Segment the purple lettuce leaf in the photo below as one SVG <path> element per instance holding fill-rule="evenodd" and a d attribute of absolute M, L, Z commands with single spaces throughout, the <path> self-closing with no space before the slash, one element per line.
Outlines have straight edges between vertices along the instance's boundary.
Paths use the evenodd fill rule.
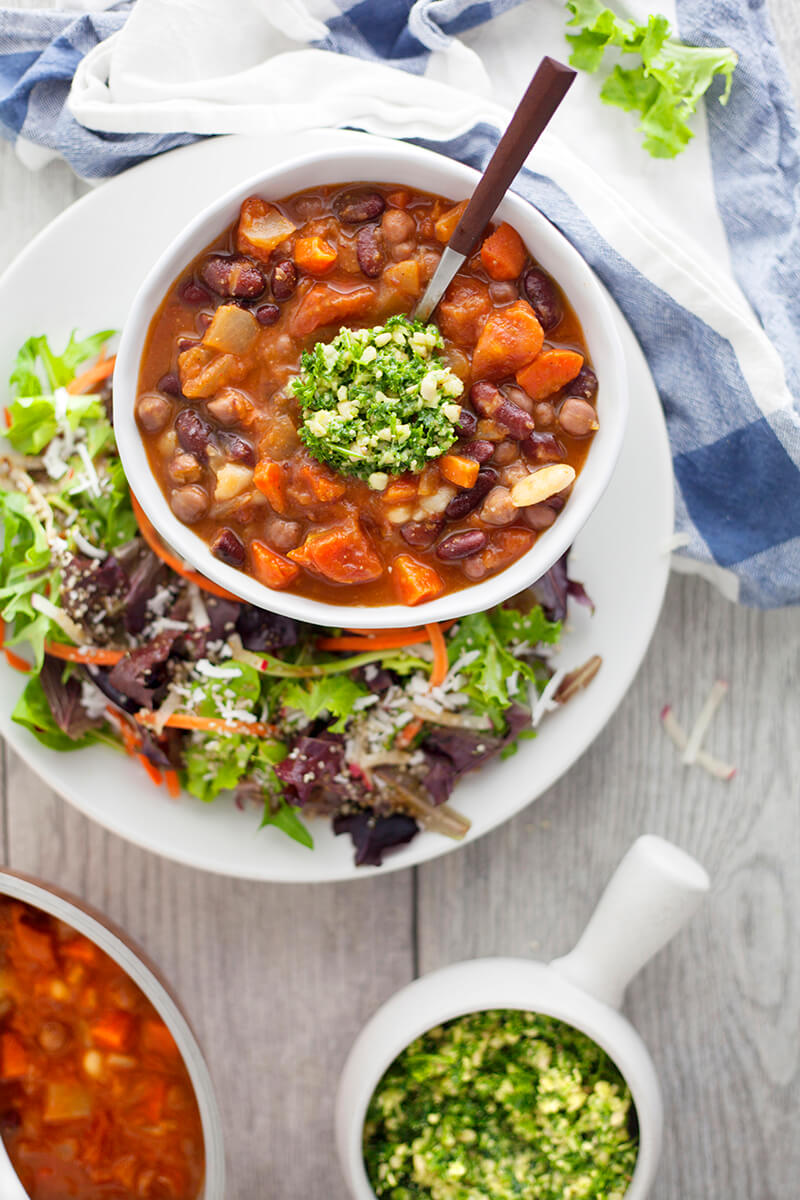
<path fill-rule="evenodd" d="M 104 723 L 103 717 L 91 718 L 81 702 L 82 690 L 79 676 L 71 675 L 65 682 L 62 677 L 65 669 L 64 663 L 46 654 L 39 678 L 43 690 L 56 724 L 70 739 L 79 740 L 90 730 L 101 727 Z"/>
<path fill-rule="evenodd" d="M 284 785 L 284 795 L 288 803 L 301 807 L 313 800 L 318 801 L 321 792 L 332 810 L 352 797 L 355 783 L 349 775 L 344 758 L 344 740 L 340 735 L 325 734 L 318 737 L 300 736 L 296 738 L 286 758 L 274 767 L 275 773 Z"/>
<path fill-rule="evenodd" d="M 514 703 L 504 713 L 508 728 L 502 736 L 470 730 L 442 727 L 438 728 L 425 739 L 422 748 L 429 769 L 423 781 L 435 805 L 442 804 L 448 799 L 457 781 L 465 775 L 498 755 L 508 746 L 514 742 L 523 730 L 530 727 L 531 713 L 527 707 Z"/>
<path fill-rule="evenodd" d="M 568 579 L 568 560 L 569 550 L 556 562 L 551 569 L 531 586 L 536 602 L 540 604 L 549 620 L 554 621 L 563 621 L 567 613 L 567 599 L 571 596 L 579 602 L 589 607 L 594 611 L 594 605 L 581 583 Z"/>
<path fill-rule="evenodd" d="M 165 631 L 154 638 L 149 643 L 130 652 L 113 667 L 108 676 L 108 681 L 125 696 L 137 701 L 143 707 L 154 709 L 158 694 L 165 688 L 167 680 L 166 664 L 179 633 L 175 631 Z"/>
<path fill-rule="evenodd" d="M 139 561 L 132 569 L 128 578 L 128 589 L 124 598 L 124 621 L 127 632 L 134 635 L 141 632 L 147 621 L 146 606 L 167 579 L 167 569 L 164 563 L 148 550 L 141 557 Z"/>
<path fill-rule="evenodd" d="M 296 645 L 298 638 L 298 623 L 290 618 L 268 612 L 251 605 L 242 605 L 237 622 L 237 628 L 245 648 L 257 653 L 271 652 Z"/>
<path fill-rule="evenodd" d="M 332 824 L 335 835 L 349 834 L 355 848 L 355 865 L 381 866 L 385 853 L 408 843 L 418 834 L 419 826 L 413 817 L 398 813 L 387 816 L 376 815 L 372 809 L 366 809 L 354 813 L 334 816 Z"/>

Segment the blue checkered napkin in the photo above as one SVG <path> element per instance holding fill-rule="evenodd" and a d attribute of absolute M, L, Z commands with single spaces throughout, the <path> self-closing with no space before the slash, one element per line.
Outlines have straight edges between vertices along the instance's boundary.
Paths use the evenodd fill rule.
<path fill-rule="evenodd" d="M 689 308 L 688 289 L 656 284 L 626 258 L 620 240 L 612 247 L 589 216 L 552 180 L 525 170 L 514 185 L 558 226 L 586 258 L 617 300 L 645 351 L 666 411 L 676 479 L 677 530 L 684 540 L 679 561 L 714 578 L 731 598 L 763 607 L 800 602 L 800 218 L 795 198 L 800 192 L 800 140 L 790 90 L 774 44 L 763 0 L 677 0 L 678 32 L 694 44 L 732 45 L 741 56 L 728 106 L 707 105 L 714 187 L 737 280 L 762 328 L 738 301 L 712 312 L 714 296 L 704 293 L 705 316 Z M 123 3 L 93 15 L 0 11 L 0 128 L 27 148 L 39 147 L 60 153 L 84 178 L 101 179 L 161 151 L 196 140 L 189 134 L 103 134 L 78 125 L 64 106 L 72 76 L 83 54 L 123 26 L 131 4 Z M 323 49 L 390 64 L 422 77 L 433 52 L 448 45 L 450 38 L 515 7 L 521 0 L 338 0 L 338 14 L 326 17 L 326 34 L 314 44 Z M 480 169 L 498 140 L 496 128 L 481 123 L 455 139 L 427 144 Z M 331 10 L 332 3 L 298 2 L 298 8 Z M 669 270 L 650 274 L 669 280 Z"/>

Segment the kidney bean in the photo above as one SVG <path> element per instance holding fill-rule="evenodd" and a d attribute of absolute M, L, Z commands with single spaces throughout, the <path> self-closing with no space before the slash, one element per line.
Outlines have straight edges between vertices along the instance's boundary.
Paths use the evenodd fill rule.
<path fill-rule="evenodd" d="M 592 368 L 584 364 L 575 379 L 565 389 L 570 397 L 577 397 L 592 402 L 596 399 L 598 388 L 598 379 Z"/>
<path fill-rule="evenodd" d="M 410 521 L 403 524 L 400 529 L 400 534 L 408 544 L 420 548 L 429 548 L 436 539 L 444 524 L 444 519 L 440 517 L 432 517 L 419 521 Z"/>
<path fill-rule="evenodd" d="M 252 446 L 237 434 L 223 430 L 218 436 L 220 443 L 225 454 L 231 462 L 239 463 L 254 468 L 256 461 L 256 455 Z"/>
<path fill-rule="evenodd" d="M 472 529 L 458 533 L 452 534 L 437 546 L 436 555 L 443 561 L 454 561 L 468 557 L 481 551 L 487 544 L 488 538 L 485 532 L 477 529 Z"/>
<path fill-rule="evenodd" d="M 295 548 L 299 543 L 301 535 L 301 525 L 297 522 L 284 520 L 277 518 L 266 527 L 266 540 L 273 548 L 284 553 L 289 550 Z"/>
<path fill-rule="evenodd" d="M 530 506 L 521 511 L 524 520 L 530 527 L 537 531 L 541 531 L 551 526 L 554 522 L 557 514 L 555 509 L 549 502 L 544 502 Z"/>
<path fill-rule="evenodd" d="M 554 284 L 550 277 L 538 267 L 530 267 L 523 276 L 523 289 L 528 300 L 533 308 L 542 327 L 545 332 L 554 328 L 561 320 L 563 313 L 562 307 Z"/>
<path fill-rule="evenodd" d="M 255 311 L 255 316 L 258 322 L 263 326 L 270 326 L 276 323 L 280 315 L 280 310 L 277 304 L 270 303 L 258 307 Z"/>
<path fill-rule="evenodd" d="M 523 410 L 512 400 L 503 398 L 493 417 L 495 421 L 506 427 L 513 439 L 520 440 L 524 438 L 534 430 L 535 424 L 531 415 Z"/>
<path fill-rule="evenodd" d="M 488 467 L 479 469 L 478 477 L 472 488 L 461 491 L 451 499 L 445 510 L 445 516 L 452 520 L 460 520 L 473 510 L 483 499 L 498 481 L 498 473 L 494 468 Z"/>
<path fill-rule="evenodd" d="M 176 373 L 170 372 L 161 377 L 157 385 L 159 391 L 172 396 L 177 396 L 181 394 L 180 380 Z"/>
<path fill-rule="evenodd" d="M 262 293 L 266 286 L 266 278 L 261 268 L 242 255 L 229 256 L 215 255 L 207 259 L 203 264 L 200 271 L 201 278 L 215 294 L 225 297 L 254 298 Z"/>
<path fill-rule="evenodd" d="M 276 264 L 271 274 L 271 288 L 274 299 L 280 302 L 289 298 L 293 293 L 297 285 L 298 275 L 296 266 L 291 259 L 283 259 Z"/>
<path fill-rule="evenodd" d="M 500 389 L 490 382 L 484 380 L 473 384 L 470 390 L 470 399 L 473 406 L 479 415 L 486 418 L 493 418 L 496 411 L 503 399 Z"/>
<path fill-rule="evenodd" d="M 202 461 L 206 461 L 209 443 L 211 439 L 212 430 L 207 422 L 191 409 L 186 408 L 181 410 L 175 420 L 174 427 L 180 444 L 184 450 L 194 454 Z"/>
<path fill-rule="evenodd" d="M 490 491 L 483 504 L 480 511 L 481 519 L 490 524 L 497 525 L 507 525 L 517 518 L 518 511 L 511 501 L 511 495 L 509 489 L 498 485 Z"/>
<path fill-rule="evenodd" d="M 551 434 L 547 433 L 533 432 L 522 444 L 522 449 L 527 458 L 534 463 L 541 465 L 546 463 L 562 461 L 565 457 L 566 452 L 562 444 Z"/>
<path fill-rule="evenodd" d="M 211 553 L 223 562 L 235 567 L 243 567 L 246 555 L 244 544 L 235 532 L 227 527 L 223 527 L 215 535 L 210 544 Z"/>
<path fill-rule="evenodd" d="M 136 417 L 141 427 L 148 432 L 153 433 L 160 432 L 166 425 L 172 410 L 172 405 L 165 397 L 156 392 L 150 392 L 139 397 L 136 404 Z"/>
<path fill-rule="evenodd" d="M 519 407 L 528 413 L 533 414 L 534 408 L 534 402 L 530 396 L 520 387 L 516 385 L 506 384 L 503 389 L 507 399 L 511 400 Z"/>
<path fill-rule="evenodd" d="M 461 444 L 457 447 L 457 452 L 462 455 L 473 459 L 481 463 L 488 461 L 492 457 L 495 448 L 493 443 L 487 440 L 482 440 L 478 439 Z"/>
<path fill-rule="evenodd" d="M 377 191 L 361 190 L 353 190 L 341 194 L 334 199 L 333 207 L 340 220 L 349 224 L 355 224 L 374 219 L 382 214 L 386 206 L 384 198 Z"/>
<path fill-rule="evenodd" d="M 210 302 L 211 298 L 207 290 L 199 285 L 193 279 L 189 279 L 182 287 L 179 294 L 184 301 L 190 304 L 201 304 Z"/>
<path fill-rule="evenodd" d="M 357 254 L 359 266 L 363 274 L 370 278 L 376 278 L 380 275 L 386 260 L 385 250 L 379 228 L 374 224 L 363 226 L 359 231 L 357 238 Z"/>
<path fill-rule="evenodd" d="M 175 489 L 172 493 L 170 499 L 171 508 L 177 518 L 187 524 L 193 524 L 204 516 L 208 509 L 209 503 L 208 495 L 203 488 L 196 484 L 192 484 Z"/>
<path fill-rule="evenodd" d="M 595 410 L 591 403 L 579 397 L 569 396 L 562 403 L 558 416 L 558 422 L 564 432 L 574 437 L 584 437 L 594 430 L 598 424 Z"/>
<path fill-rule="evenodd" d="M 393 246 L 398 244 L 409 243 L 416 233 L 416 224 L 412 215 L 401 209 L 392 208 L 385 211 L 381 221 L 381 230 L 387 243 Z"/>
<path fill-rule="evenodd" d="M 477 429 L 477 418 L 474 413 L 462 407 L 458 418 L 455 423 L 455 427 L 460 436 L 465 437 L 472 437 L 475 433 Z"/>
<path fill-rule="evenodd" d="M 552 404 L 548 400 L 536 403 L 533 413 L 536 427 L 546 429 L 553 426 L 555 419 L 555 412 Z"/>

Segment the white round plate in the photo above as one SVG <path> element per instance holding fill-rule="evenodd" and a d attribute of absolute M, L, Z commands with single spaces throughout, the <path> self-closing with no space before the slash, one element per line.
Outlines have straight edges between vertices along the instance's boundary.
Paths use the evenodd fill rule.
<path fill-rule="evenodd" d="M 521 810 L 562 775 L 593 741 L 621 701 L 645 654 L 661 608 L 669 567 L 666 545 L 674 527 L 671 459 L 659 399 L 642 353 L 621 314 L 617 317 L 630 374 L 631 417 L 613 481 L 572 548 L 570 575 L 585 584 L 596 606 L 595 616 L 573 604 L 558 664 L 570 668 L 599 653 L 604 665 L 590 688 L 543 722 L 536 740 L 522 742 L 515 756 L 479 771 L 460 784 L 451 802 L 473 822 L 466 841 L 477 838 Z M 108 182 L 67 209 L 32 242 L 0 279 L 0 373 L 7 378 L 18 349 L 30 335 L 46 333 L 58 352 L 74 328 L 83 336 L 103 328 L 121 328 L 134 294 L 151 263 L 200 207 L 272 162 L 332 145 L 330 139 L 363 141 L 369 135 L 327 130 L 288 136 L 215 138 L 157 157 Z M 310 852 L 274 829 L 258 830 L 258 810 L 241 811 L 223 798 L 208 806 L 185 794 L 175 801 L 151 784 L 138 763 L 102 746 L 67 754 L 49 750 L 9 718 L 25 680 L 2 660 L 0 664 L 0 732 L 47 784 L 88 816 L 133 843 L 177 861 L 230 876 L 284 882 L 317 882 L 367 877 L 377 869 L 354 866 L 349 836 L 335 837 L 325 821 L 311 821 L 316 848 Z M 462 844 L 435 834 L 421 833 L 410 845 L 388 856 L 380 873 L 407 867 L 447 853 Z"/>

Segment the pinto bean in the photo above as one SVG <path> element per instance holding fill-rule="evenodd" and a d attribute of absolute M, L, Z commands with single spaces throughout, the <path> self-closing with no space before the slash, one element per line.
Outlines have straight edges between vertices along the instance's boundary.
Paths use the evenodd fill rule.
<path fill-rule="evenodd" d="M 391 208 L 384 212 L 381 222 L 381 230 L 386 242 L 392 246 L 405 243 L 410 243 L 416 233 L 416 224 L 412 215 L 401 209 Z"/>
<path fill-rule="evenodd" d="M 558 416 L 558 422 L 564 432 L 573 437 L 584 437 L 597 428 L 597 417 L 595 409 L 590 402 L 579 397 L 570 396 L 563 401 Z"/>
<path fill-rule="evenodd" d="M 412 258 L 416 245 L 414 241 L 408 241 L 394 244 L 389 247 L 390 256 L 394 262 L 399 262 L 406 261 Z"/>
<path fill-rule="evenodd" d="M 244 439 L 235 433 L 224 431 L 218 435 L 221 446 L 225 454 L 230 461 L 254 468 L 256 461 L 256 455 L 252 446 Z"/>
<path fill-rule="evenodd" d="M 576 377 L 567 387 L 568 396 L 580 398 L 594 403 L 598 389 L 598 379 L 592 368 L 584 364 Z"/>
<path fill-rule="evenodd" d="M 533 432 L 522 442 L 522 449 L 527 458 L 534 463 L 541 465 L 546 463 L 563 461 L 566 454 L 564 446 L 550 433 Z"/>
<path fill-rule="evenodd" d="M 514 461 L 518 456 L 518 445 L 512 440 L 507 440 L 498 444 L 494 447 L 493 460 L 498 466 L 505 466 Z"/>
<path fill-rule="evenodd" d="M 376 190 L 354 189 L 338 195 L 333 202 L 333 208 L 342 222 L 349 224 L 355 224 L 374 219 L 382 214 L 386 206 L 384 198 Z"/>
<path fill-rule="evenodd" d="M 530 267 L 523 277 L 523 289 L 527 298 L 534 310 L 543 330 L 547 332 L 555 327 L 561 320 L 563 313 L 562 307 L 553 281 L 544 271 L 537 267 Z"/>
<path fill-rule="evenodd" d="M 299 523 L 276 518 L 266 527 L 266 541 L 275 549 L 284 553 L 298 545 L 301 537 L 301 527 Z"/>
<path fill-rule="evenodd" d="M 212 434 L 211 426 L 192 409 L 186 408 L 181 410 L 175 420 L 174 427 L 180 444 L 185 451 L 195 454 L 200 461 L 206 461 L 208 453 L 208 447 Z"/>
<path fill-rule="evenodd" d="M 460 520 L 474 510 L 498 481 L 498 473 L 494 468 L 488 467 L 479 469 L 478 478 L 472 488 L 461 491 L 450 501 L 445 511 L 445 516 L 451 520 Z"/>
<path fill-rule="evenodd" d="M 258 307 L 255 311 L 255 316 L 258 322 L 263 326 L 270 326 L 276 323 L 280 315 L 280 310 L 277 304 L 269 303 Z"/>
<path fill-rule="evenodd" d="M 554 522 L 557 514 L 555 508 L 547 502 L 543 502 L 538 504 L 527 507 L 522 512 L 523 518 L 530 527 L 537 531 L 541 531 L 551 526 Z"/>
<path fill-rule="evenodd" d="M 178 452 L 168 464 L 168 474 L 175 483 L 191 483 L 196 482 L 201 478 L 202 468 L 196 456 L 186 452 Z"/>
<path fill-rule="evenodd" d="M 486 576 L 488 569 L 481 555 L 477 555 L 463 560 L 462 569 L 464 573 L 471 581 L 476 582 L 482 579 Z"/>
<path fill-rule="evenodd" d="M 509 489 L 498 485 L 490 491 L 480 510 L 481 519 L 491 525 L 507 525 L 516 519 L 518 515 L 517 509 L 512 502 Z"/>
<path fill-rule="evenodd" d="M 477 429 L 477 418 L 474 413 L 462 407 L 458 418 L 454 426 L 461 437 L 472 437 L 475 433 Z"/>
<path fill-rule="evenodd" d="M 534 408 L 534 402 L 531 398 L 521 387 L 511 384 L 506 384 L 503 389 L 507 399 L 511 400 L 519 407 L 530 414 L 533 414 Z"/>
<path fill-rule="evenodd" d="M 146 431 L 152 433 L 160 432 L 166 425 L 172 410 L 172 406 L 169 400 L 158 392 L 148 392 L 138 398 L 135 411 L 139 425 Z"/>
<path fill-rule="evenodd" d="M 514 282 L 502 281 L 493 281 L 489 286 L 489 291 L 493 301 L 496 304 L 503 305 L 511 303 L 519 299 L 519 295 L 517 287 Z"/>
<path fill-rule="evenodd" d="M 535 404 L 533 414 L 537 429 L 547 429 L 552 427 L 555 421 L 555 413 L 553 405 L 548 401 L 543 401 Z"/>
<path fill-rule="evenodd" d="M 481 463 L 488 461 L 493 455 L 495 448 L 493 443 L 487 440 L 477 439 L 457 446 L 457 452 L 463 456 L 471 458 Z"/>
<path fill-rule="evenodd" d="M 382 238 L 377 225 L 372 224 L 362 227 L 359 231 L 357 238 L 357 255 L 360 268 L 363 274 L 370 278 L 376 278 L 380 275 L 386 260 L 386 256 Z"/>
<path fill-rule="evenodd" d="M 245 560 L 246 554 L 244 545 L 236 533 L 228 527 L 223 527 L 215 535 L 210 544 L 211 553 L 223 562 L 235 567 L 243 567 Z"/>
<path fill-rule="evenodd" d="M 225 297 L 254 298 L 262 293 L 266 286 L 266 278 L 260 267 L 242 255 L 227 256 L 213 255 L 204 262 L 200 270 L 201 278 L 215 294 Z"/>
<path fill-rule="evenodd" d="M 400 529 L 400 534 L 408 544 L 420 548 L 429 548 L 435 541 L 444 524 L 444 519 L 440 517 L 431 517 L 424 520 L 406 522 Z"/>
<path fill-rule="evenodd" d="M 443 561 L 455 561 L 466 558 L 481 551 L 487 544 L 488 538 L 485 532 L 477 529 L 472 529 L 452 534 L 437 546 L 436 555 Z"/>
<path fill-rule="evenodd" d="M 179 487 L 171 493 L 170 502 L 172 510 L 178 519 L 187 524 L 193 524 L 205 515 L 209 506 L 209 499 L 207 494 L 201 486 L 194 484 Z"/>
<path fill-rule="evenodd" d="M 271 274 L 271 288 L 274 299 L 281 302 L 289 298 L 293 293 L 297 285 L 298 277 L 297 269 L 292 259 L 283 259 L 276 264 Z"/>

